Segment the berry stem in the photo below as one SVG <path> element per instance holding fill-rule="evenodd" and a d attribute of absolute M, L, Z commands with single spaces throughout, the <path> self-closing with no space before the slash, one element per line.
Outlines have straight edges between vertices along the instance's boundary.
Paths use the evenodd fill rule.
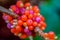
<path fill-rule="evenodd" d="M 18 15 L 7 9 L 1 6 L 0 7 L 0 12 L 3 12 L 14 17 L 15 18 L 19 17 L 18 16 Z"/>

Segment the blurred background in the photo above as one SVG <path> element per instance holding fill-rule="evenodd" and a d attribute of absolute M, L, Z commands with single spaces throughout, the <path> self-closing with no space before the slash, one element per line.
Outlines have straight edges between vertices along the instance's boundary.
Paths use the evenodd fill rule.
<path fill-rule="evenodd" d="M 60 0 L 29 0 L 29 3 L 30 1 L 32 5 L 38 5 L 39 9 L 40 9 L 40 13 L 44 16 L 45 20 L 45 21 L 47 25 L 46 30 L 45 28 L 44 32 L 48 32 L 51 31 L 55 32 L 55 33 L 59 38 L 59 39 L 56 40 L 60 40 L 60 5 Z M 6 26 L 6 24 L 4 20 L 2 18 L 2 13 L 0 11 L 0 40 L 20 40 L 18 37 L 14 36 Z M 10 5 L 15 4 L 17 0 L 0 0 L 0 6 L 2 6 L 8 9 L 10 6 Z M 33 39 L 36 40 L 44 40 L 38 36 L 37 36 Z M 24 2 L 26 2 L 26 0 L 21 0 Z M 27 40 L 29 39 L 24 39 Z"/>

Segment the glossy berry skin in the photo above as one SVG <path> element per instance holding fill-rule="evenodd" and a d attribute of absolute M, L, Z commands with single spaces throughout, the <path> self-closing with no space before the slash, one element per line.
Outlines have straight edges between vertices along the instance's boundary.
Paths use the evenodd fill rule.
<path fill-rule="evenodd" d="M 41 26 L 40 22 L 38 25 L 39 29 Z"/>
<path fill-rule="evenodd" d="M 42 21 L 40 22 L 41 26 L 46 27 L 46 23 Z"/>
<path fill-rule="evenodd" d="M 23 21 L 22 20 L 18 20 L 18 25 L 22 26 L 23 25 Z"/>
<path fill-rule="evenodd" d="M 16 5 L 18 8 L 23 7 L 23 5 L 22 1 L 17 1 Z"/>
<path fill-rule="evenodd" d="M 30 26 L 33 24 L 33 21 L 30 19 L 27 20 L 27 25 Z"/>
<path fill-rule="evenodd" d="M 21 32 L 22 32 L 22 27 L 18 25 L 17 24 L 16 29 L 18 33 Z"/>
<path fill-rule="evenodd" d="M 32 19 L 33 17 L 33 15 L 31 14 L 27 16 L 29 17 L 27 18 Z"/>
<path fill-rule="evenodd" d="M 28 29 L 32 31 L 33 29 L 34 31 L 34 27 L 33 26 L 29 26 Z"/>
<path fill-rule="evenodd" d="M 54 39 L 55 36 L 54 32 L 49 32 L 48 35 L 49 39 Z"/>
<path fill-rule="evenodd" d="M 23 26 L 26 27 L 27 25 L 26 21 L 25 23 L 24 21 Z"/>
<path fill-rule="evenodd" d="M 21 18 L 22 21 L 27 21 L 27 16 L 26 15 L 22 15 Z"/>
<path fill-rule="evenodd" d="M 38 22 L 39 23 L 41 19 L 39 18 L 41 17 L 36 17 L 36 22 Z"/>
<path fill-rule="evenodd" d="M 37 26 L 37 22 L 33 22 L 33 26 L 36 27 Z"/>
<path fill-rule="evenodd" d="M 33 6 L 32 10 L 35 12 L 37 8 L 38 10 L 38 7 L 37 6 Z"/>
<path fill-rule="evenodd" d="M 41 15 L 40 14 L 41 21 L 45 21 L 44 17 Z"/>

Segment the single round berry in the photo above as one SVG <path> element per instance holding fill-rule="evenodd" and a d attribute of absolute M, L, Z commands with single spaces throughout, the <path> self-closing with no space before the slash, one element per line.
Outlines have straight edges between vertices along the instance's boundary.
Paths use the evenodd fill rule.
<path fill-rule="evenodd" d="M 22 20 L 18 20 L 18 25 L 22 26 L 23 25 L 23 21 Z"/>
<path fill-rule="evenodd" d="M 27 25 L 26 21 L 25 23 L 24 21 L 23 26 L 26 27 Z"/>
<path fill-rule="evenodd" d="M 37 26 L 37 22 L 33 22 L 33 26 L 36 27 Z"/>
<path fill-rule="evenodd" d="M 34 31 L 34 27 L 33 26 L 29 26 L 28 29 L 32 31 L 33 29 Z"/>
<path fill-rule="evenodd" d="M 27 16 L 29 17 L 27 18 L 32 19 L 33 17 L 33 15 L 31 14 Z"/>
<path fill-rule="evenodd" d="M 19 9 L 20 8 L 24 6 L 22 2 L 23 1 L 17 1 L 16 5 Z"/>
<path fill-rule="evenodd" d="M 36 17 L 36 22 L 40 23 L 38 22 L 40 22 L 40 17 Z"/>
<path fill-rule="evenodd" d="M 33 21 L 30 19 L 27 20 L 27 25 L 29 26 L 33 24 Z"/>
<path fill-rule="evenodd" d="M 22 21 L 27 21 L 27 16 L 26 15 L 22 15 L 21 18 Z"/>
<path fill-rule="evenodd" d="M 49 32 L 48 35 L 49 39 L 54 39 L 55 36 L 54 32 Z"/>
<path fill-rule="evenodd" d="M 18 25 L 16 27 L 17 32 L 22 32 L 22 27 Z"/>

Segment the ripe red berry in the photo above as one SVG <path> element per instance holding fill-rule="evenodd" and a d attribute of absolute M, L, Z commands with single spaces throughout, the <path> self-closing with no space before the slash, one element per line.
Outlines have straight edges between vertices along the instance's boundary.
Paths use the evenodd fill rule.
<path fill-rule="evenodd" d="M 18 25 L 22 26 L 23 22 L 22 20 L 18 20 Z"/>
<path fill-rule="evenodd" d="M 49 39 L 54 39 L 55 36 L 54 32 L 49 32 L 48 35 Z"/>
<path fill-rule="evenodd" d="M 27 16 L 26 15 L 22 15 L 21 18 L 22 21 L 27 21 Z"/>
<path fill-rule="evenodd" d="M 33 22 L 33 26 L 36 27 L 37 26 L 37 22 Z"/>
<path fill-rule="evenodd" d="M 18 25 L 17 24 L 16 29 L 18 33 L 22 31 L 22 27 Z"/>
<path fill-rule="evenodd" d="M 30 30 L 34 30 L 34 27 L 33 26 L 29 26 L 28 29 Z"/>
<path fill-rule="evenodd" d="M 32 25 L 33 23 L 34 22 L 30 19 L 28 19 L 27 22 L 28 26 Z"/>
<path fill-rule="evenodd" d="M 22 1 L 17 1 L 16 5 L 18 8 L 23 7 L 23 5 Z"/>

